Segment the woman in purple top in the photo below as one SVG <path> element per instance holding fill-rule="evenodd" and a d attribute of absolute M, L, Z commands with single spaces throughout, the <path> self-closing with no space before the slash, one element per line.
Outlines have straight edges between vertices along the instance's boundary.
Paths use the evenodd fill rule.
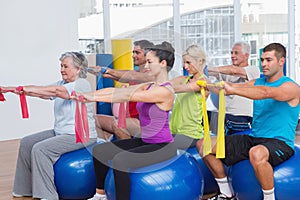
<path fill-rule="evenodd" d="M 171 85 L 168 81 L 168 72 L 171 70 L 174 63 L 174 48 L 166 41 L 161 44 L 155 45 L 149 48 L 149 51 L 146 56 L 147 62 L 145 67 L 155 75 L 156 79 L 155 83 L 146 83 L 130 86 L 126 88 L 106 88 L 93 92 L 83 94 L 87 102 L 95 101 L 106 102 L 124 102 L 128 101 L 137 102 L 137 108 L 139 113 L 142 137 L 124 140 L 109 142 L 97 145 L 93 149 L 94 166 L 96 177 L 96 193 L 91 200 L 106 200 L 104 185 L 105 180 L 109 167 L 108 161 L 111 161 L 115 180 L 116 200 L 128 200 L 130 197 L 130 181 L 129 170 L 164 161 L 175 156 L 177 150 L 173 143 L 173 139 L 169 127 L 169 112 L 172 108 L 174 97 L 174 91 Z"/>

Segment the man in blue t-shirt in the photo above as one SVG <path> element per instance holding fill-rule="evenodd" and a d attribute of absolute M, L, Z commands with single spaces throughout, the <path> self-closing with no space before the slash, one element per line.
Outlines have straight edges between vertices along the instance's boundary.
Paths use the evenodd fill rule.
<path fill-rule="evenodd" d="M 283 68 L 286 58 L 286 50 L 284 46 L 278 43 L 271 43 L 264 48 L 261 58 L 262 66 L 264 77 L 252 80 L 248 82 L 237 84 L 225 82 L 224 88 L 226 95 L 237 95 L 254 100 L 253 105 L 253 116 L 252 133 L 248 135 L 230 135 L 225 137 L 225 158 L 221 159 L 216 158 L 216 150 L 213 146 L 212 153 L 203 157 L 203 159 L 215 177 L 221 193 L 210 199 L 235 199 L 231 190 L 224 170 L 223 163 L 227 165 L 232 165 L 242 160 L 249 159 L 262 188 L 264 199 L 275 199 L 273 167 L 289 159 L 294 153 L 294 146 L 295 132 L 298 121 L 299 112 L 300 88 L 293 80 L 284 75 Z M 201 140 L 197 145 L 199 152 L 201 153 L 202 144 Z"/>

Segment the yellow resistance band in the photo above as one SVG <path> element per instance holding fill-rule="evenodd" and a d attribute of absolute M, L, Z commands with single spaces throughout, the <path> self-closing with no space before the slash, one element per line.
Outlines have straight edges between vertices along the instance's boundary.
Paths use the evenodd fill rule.
<path fill-rule="evenodd" d="M 224 128 L 225 108 L 225 99 L 224 90 L 225 89 L 221 88 L 224 84 L 224 82 L 221 82 L 213 84 L 209 84 L 204 80 L 198 80 L 197 83 L 201 88 L 202 102 L 202 108 L 204 119 L 203 117 L 204 125 L 204 135 L 203 148 L 203 152 L 204 156 L 210 154 L 212 149 L 211 144 L 211 138 L 209 132 L 209 126 L 207 113 L 206 106 L 205 91 L 204 87 L 207 86 L 216 86 L 216 85 L 220 87 L 219 95 L 219 102 L 218 123 L 218 127 L 216 153 L 216 158 L 225 158 L 225 143 Z"/>
<path fill-rule="evenodd" d="M 220 89 L 219 94 L 219 105 L 218 122 L 218 130 L 217 139 L 216 154 L 216 158 L 225 158 L 225 138 L 224 134 L 225 134 L 224 128 L 225 114 L 225 100 L 224 89 Z M 225 85 L 223 84 L 225 83 L 221 82 L 222 85 Z"/>
<path fill-rule="evenodd" d="M 211 153 L 212 146 L 211 145 L 211 139 L 209 131 L 209 123 L 208 116 L 206 108 L 205 87 L 201 87 L 202 103 L 203 120 L 204 126 L 204 134 L 203 149 L 204 155 L 207 155 Z M 198 80 L 197 83 L 198 85 Z"/>

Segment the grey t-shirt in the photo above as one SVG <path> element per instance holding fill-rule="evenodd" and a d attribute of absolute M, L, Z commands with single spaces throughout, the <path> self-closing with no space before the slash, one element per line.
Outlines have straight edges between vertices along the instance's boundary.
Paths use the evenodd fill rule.
<path fill-rule="evenodd" d="M 236 95 L 229 95 L 225 97 L 226 101 L 226 114 L 229 114 L 237 116 L 251 116 L 252 118 L 253 108 L 253 101 L 250 99 Z M 238 83 L 243 83 L 260 77 L 260 72 L 258 67 L 256 66 L 248 66 L 243 68 L 245 69 L 247 75 L 247 79 L 246 79 L 236 76 L 222 74 L 220 78 L 225 81 L 227 82 Z"/>

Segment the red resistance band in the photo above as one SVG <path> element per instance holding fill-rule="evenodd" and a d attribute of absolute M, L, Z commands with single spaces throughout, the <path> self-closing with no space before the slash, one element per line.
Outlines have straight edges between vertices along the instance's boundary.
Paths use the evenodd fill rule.
<path fill-rule="evenodd" d="M 22 117 L 25 118 L 29 118 L 28 108 L 27 106 L 26 95 L 23 93 L 18 96 L 20 96 L 20 101 L 22 112 Z M 0 101 L 4 101 L 6 100 L 2 92 L 3 90 L 4 89 L 0 88 Z M 20 92 L 22 91 L 23 92 L 23 88 L 24 87 L 20 86 L 15 89 Z M 12 90 L 8 90 L 10 91 L 5 91 L 8 92 L 15 92 Z"/>
<path fill-rule="evenodd" d="M 75 129 L 76 139 L 76 143 L 84 143 L 88 141 L 89 141 L 89 132 L 88 121 L 87 108 L 85 103 L 84 102 L 84 97 L 81 95 L 79 95 L 78 98 L 80 100 L 76 100 L 75 122 Z M 73 96 L 77 96 L 75 91 L 74 91 L 70 94 Z M 81 107 L 80 109 L 79 102 L 81 103 Z"/>
<path fill-rule="evenodd" d="M 0 86 L 0 101 L 5 101 L 6 100 L 2 92 L 2 88 Z"/>
<path fill-rule="evenodd" d="M 6 100 L 2 92 L 3 91 L 4 91 L 0 86 L 0 101 L 5 101 Z M 14 92 L 14 90 L 7 90 L 4 92 Z"/>
<path fill-rule="evenodd" d="M 125 102 L 121 102 L 123 103 L 120 103 L 119 107 L 118 122 L 118 127 L 121 128 L 126 128 L 126 111 L 125 107 L 126 103 Z"/>
<path fill-rule="evenodd" d="M 15 89 L 20 92 L 21 92 L 20 96 L 19 94 L 21 107 L 22 113 L 22 117 L 25 118 L 29 118 L 28 108 L 27 105 L 26 96 L 24 92 L 23 91 L 23 86 L 20 86 Z"/>
<path fill-rule="evenodd" d="M 15 89 L 20 92 L 22 93 L 19 94 L 20 100 L 20 101 L 22 112 L 22 116 L 25 120 L 25 118 L 29 118 L 28 108 L 27 105 L 26 96 L 23 89 L 23 86 L 20 86 Z M 14 91 L 10 91 L 8 92 L 12 92 Z"/>

